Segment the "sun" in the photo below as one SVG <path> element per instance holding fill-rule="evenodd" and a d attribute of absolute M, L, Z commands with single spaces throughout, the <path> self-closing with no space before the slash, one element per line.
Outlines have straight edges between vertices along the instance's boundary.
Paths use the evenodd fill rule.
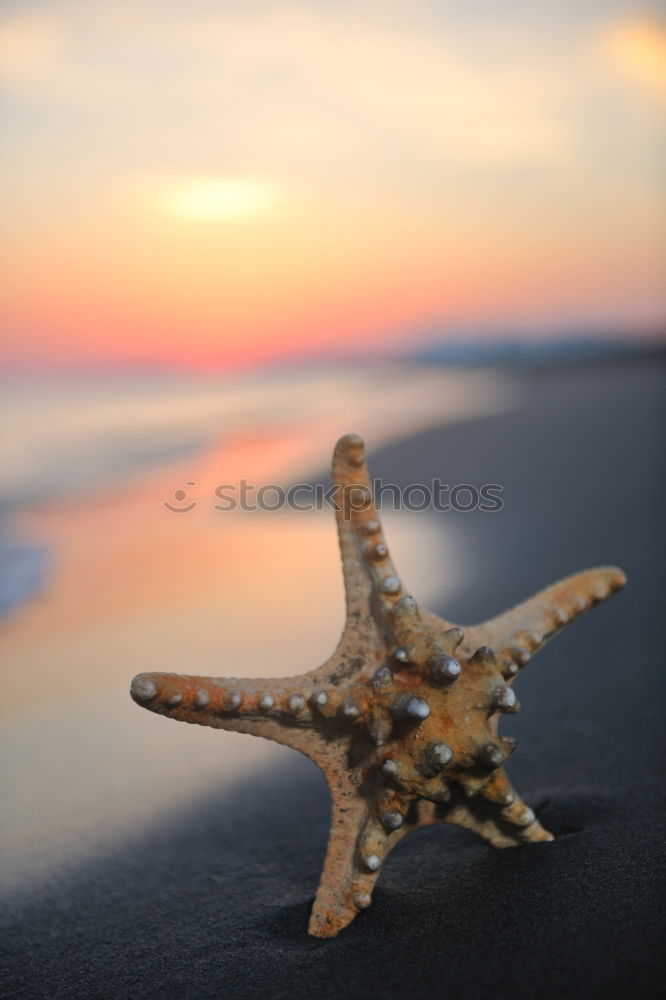
<path fill-rule="evenodd" d="M 265 178 L 241 176 L 198 175 L 174 178 L 164 182 L 159 198 L 162 208 L 170 215 L 185 221 L 211 223 L 248 219 L 273 214 L 284 200 L 283 191 L 275 181 Z"/>

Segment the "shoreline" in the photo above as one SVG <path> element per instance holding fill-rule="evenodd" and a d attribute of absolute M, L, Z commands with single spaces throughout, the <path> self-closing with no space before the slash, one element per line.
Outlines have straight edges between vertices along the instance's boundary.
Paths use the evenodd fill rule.
<path fill-rule="evenodd" d="M 77 457 L 65 434 L 73 418 L 69 411 L 54 420 L 65 424 L 56 435 L 56 455 L 63 466 L 56 481 L 53 468 L 47 468 L 42 498 L 38 495 L 39 453 L 35 448 L 47 446 L 28 429 L 28 459 L 16 459 L 17 441 L 3 458 L 7 474 L 1 524 L 7 552 L 14 560 L 15 572 L 22 572 L 24 562 L 31 562 L 31 576 L 12 594 L 12 566 L 5 572 L 4 613 L 0 607 L 0 641 L 16 615 L 23 617 L 23 605 L 36 598 L 37 606 L 50 599 L 54 584 L 50 574 L 60 572 L 59 551 L 76 535 L 74 521 L 90 522 L 90 513 L 99 511 L 101 523 L 109 507 L 116 506 L 116 519 L 133 518 L 133 508 L 145 519 L 145 498 L 151 493 L 155 509 L 185 483 L 195 482 L 199 496 L 206 495 L 212 507 L 215 487 L 223 478 L 235 482 L 248 477 L 258 483 L 273 482 L 283 485 L 304 481 L 327 466 L 335 439 L 354 427 L 364 429 L 371 451 L 435 425 L 501 411 L 513 404 L 514 390 L 510 375 L 503 373 L 439 370 L 431 374 L 419 366 L 391 366 L 364 384 L 367 373 L 339 372 L 321 388 L 324 398 L 305 427 L 294 419 L 300 393 L 310 404 L 318 386 L 313 375 L 309 383 L 302 371 L 295 374 L 295 411 L 272 421 L 254 419 L 244 431 L 238 419 L 256 393 L 250 386 L 245 402 L 237 386 L 230 387 L 238 412 L 229 425 L 209 423 L 185 449 L 153 440 L 153 452 L 144 455 L 141 468 L 133 451 L 112 457 L 117 470 L 103 468 L 100 457 L 92 462 L 92 471 L 83 471 L 87 442 Z M 273 389 L 277 400 L 284 400 L 284 372 Z M 109 419 L 104 406 L 92 423 Z M 213 410 L 211 399 L 205 400 L 205 410 Z M 345 422 L 339 419 L 340 408 L 346 410 Z"/>

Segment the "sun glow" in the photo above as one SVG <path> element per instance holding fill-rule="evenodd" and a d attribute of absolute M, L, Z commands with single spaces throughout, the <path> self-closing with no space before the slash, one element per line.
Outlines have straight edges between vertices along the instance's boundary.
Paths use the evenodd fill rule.
<path fill-rule="evenodd" d="M 618 69 L 628 77 L 659 96 L 666 97 L 666 26 L 661 22 L 645 20 L 629 20 L 612 26 L 602 37 L 603 49 Z"/>
<path fill-rule="evenodd" d="M 284 201 L 284 194 L 276 182 L 265 178 L 230 176 L 199 175 L 170 179 L 158 184 L 157 200 L 161 208 L 170 215 L 187 221 L 210 223 L 232 221 L 265 216 L 274 213 Z"/>

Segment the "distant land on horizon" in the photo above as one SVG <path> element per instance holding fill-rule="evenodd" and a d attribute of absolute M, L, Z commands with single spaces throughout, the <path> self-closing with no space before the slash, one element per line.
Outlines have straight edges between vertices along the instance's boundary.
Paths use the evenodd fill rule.
<path fill-rule="evenodd" d="M 636 342 L 628 339 L 583 337 L 570 336 L 565 339 L 546 339 L 538 341 L 529 341 L 516 338 L 509 338 L 492 341 L 467 342 L 460 340 L 433 341 L 403 355 L 406 360 L 426 365 L 480 365 L 519 366 L 562 364 L 608 360 L 622 360 L 653 355 L 662 355 L 666 350 L 666 338 L 642 339 Z"/>
<path fill-rule="evenodd" d="M 222 356 L 187 361 L 158 358 L 73 359 L 69 358 L 0 364 L 0 379 L 10 379 L 14 376 L 85 375 L 133 376 L 186 374 L 229 375 L 316 368 L 329 365 L 344 367 L 350 365 L 365 367 L 395 363 L 443 366 L 533 366 L 619 360 L 663 355 L 666 350 L 666 327 L 662 330 L 622 335 L 614 333 L 552 335 L 535 340 L 510 332 L 480 338 L 462 333 L 455 335 L 449 333 L 411 336 L 409 347 L 393 345 L 366 353 L 362 347 L 354 351 L 310 351 L 297 354 L 275 354 L 243 363 L 230 362 Z"/>

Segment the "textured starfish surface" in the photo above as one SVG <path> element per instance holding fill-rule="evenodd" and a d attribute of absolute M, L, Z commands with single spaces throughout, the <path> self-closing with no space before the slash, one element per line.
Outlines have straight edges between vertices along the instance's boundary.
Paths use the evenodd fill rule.
<path fill-rule="evenodd" d="M 143 673 L 134 678 L 130 691 L 137 704 L 173 719 L 261 736 L 295 748 L 315 762 L 326 776 L 332 798 L 331 832 L 324 868 L 310 918 L 309 933 L 321 937 L 334 936 L 371 902 L 373 888 L 387 854 L 406 833 L 430 823 L 449 822 L 470 829 L 498 848 L 553 839 L 511 787 L 503 766 L 517 741 L 497 734 L 500 715 L 520 710 L 511 684 L 522 666 L 560 630 L 625 584 L 624 573 L 615 567 L 598 568 L 567 577 L 487 623 L 463 628 L 419 608 L 414 597 L 406 593 L 391 560 L 371 494 L 362 439 L 348 434 L 335 447 L 332 472 L 338 509 L 336 514 L 346 590 L 346 624 L 336 651 L 323 665 L 305 675 L 263 680 Z"/>

